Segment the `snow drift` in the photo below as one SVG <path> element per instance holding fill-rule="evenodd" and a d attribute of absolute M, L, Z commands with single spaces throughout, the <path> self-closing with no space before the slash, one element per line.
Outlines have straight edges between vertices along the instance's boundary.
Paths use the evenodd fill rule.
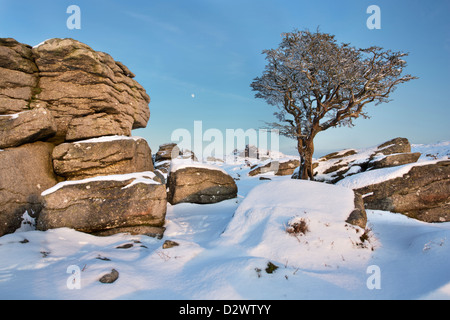
<path fill-rule="evenodd" d="M 354 194 L 351 189 L 315 182 L 296 180 L 288 180 L 265 183 L 254 188 L 240 205 L 222 237 L 228 245 L 239 245 L 248 255 L 263 257 L 284 265 L 305 269 L 314 269 L 319 270 L 364 263 L 370 256 L 370 244 L 361 240 L 365 230 L 345 222 L 354 208 Z M 288 232 L 288 227 L 303 220 L 309 231 L 302 233 Z"/>

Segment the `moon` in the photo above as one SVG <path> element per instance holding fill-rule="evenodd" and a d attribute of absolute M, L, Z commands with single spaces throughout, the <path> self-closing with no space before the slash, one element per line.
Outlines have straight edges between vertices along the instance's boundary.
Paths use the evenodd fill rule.
<path fill-rule="evenodd" d="M 192 98 L 195 98 L 195 94 L 193 92 L 191 95 Z"/>

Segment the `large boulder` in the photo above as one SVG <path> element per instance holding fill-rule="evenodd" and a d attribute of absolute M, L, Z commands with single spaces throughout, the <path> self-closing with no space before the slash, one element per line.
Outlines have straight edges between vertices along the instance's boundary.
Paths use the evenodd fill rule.
<path fill-rule="evenodd" d="M 145 233 L 150 228 L 152 234 L 156 233 L 155 228 L 162 233 L 164 224 L 167 204 L 166 187 L 155 180 L 155 175 L 151 172 L 105 176 L 76 181 L 68 181 L 60 183 L 43 193 L 43 207 L 36 224 L 37 230 L 45 230 L 64 227 L 76 229 L 83 232 L 108 235 L 113 233 L 128 232 L 135 230 Z"/>
<path fill-rule="evenodd" d="M 196 203 L 201 204 L 216 203 L 225 200 L 237 197 L 237 187 L 233 178 L 224 171 L 219 168 L 212 165 L 200 164 L 193 164 L 172 164 L 167 183 L 169 189 L 168 196 L 168 200 L 171 204 L 175 204 L 183 202 Z"/>
<path fill-rule="evenodd" d="M 318 159 L 313 166 L 315 174 L 315 180 L 334 184 L 343 179 L 349 176 L 370 170 L 378 169 L 402 165 L 417 162 L 421 155 L 420 153 L 411 153 L 411 146 L 408 139 L 399 137 L 388 141 L 374 147 L 358 150 L 352 149 L 348 149 L 326 155 Z"/>
<path fill-rule="evenodd" d="M 151 150 L 146 140 L 142 138 L 135 137 L 135 138 L 119 136 L 113 137 L 105 137 L 97 138 L 71 143 L 64 143 L 55 147 L 52 155 L 53 159 L 54 170 L 58 175 L 70 180 L 82 179 L 90 177 L 117 174 L 124 174 L 136 172 L 153 171 L 153 167 Z"/>
<path fill-rule="evenodd" d="M 13 39 L 9 38 L 0 38 L 0 114 L 13 114 L 24 111 L 29 109 L 30 102 L 34 99 L 38 82 L 38 69 L 35 63 L 31 47 L 20 43 Z"/>
<path fill-rule="evenodd" d="M 141 85 L 131 78 L 135 76 L 121 63 L 116 62 L 110 55 L 94 50 L 87 45 L 72 39 L 51 39 L 32 49 L 35 60 L 40 72 L 39 87 L 39 92 L 36 96 L 35 105 L 44 104 L 52 111 L 57 121 L 58 127 L 57 136 L 62 137 L 66 140 L 78 140 L 106 135 L 131 135 L 131 130 L 145 127 L 149 119 L 150 114 L 148 106 L 150 99 Z M 90 129 L 92 126 L 103 129 L 98 131 Z M 86 118 L 85 121 L 80 121 L 79 118 Z M 109 123 L 108 127 L 104 127 L 105 123 Z"/>
<path fill-rule="evenodd" d="M 54 119 L 50 112 L 44 108 L 38 108 L 12 115 L 4 115 L 0 116 L 0 148 L 16 147 L 26 143 L 29 143 L 48 138 L 54 135 L 57 129 Z"/>
<path fill-rule="evenodd" d="M 59 142 L 67 140 L 73 141 L 107 135 L 131 135 L 131 129 L 143 128 L 147 125 L 150 115 L 148 106 L 150 99 L 143 87 L 133 79 L 134 75 L 128 68 L 105 53 L 96 51 L 87 45 L 72 39 L 51 39 L 33 48 L 19 43 L 13 39 L 0 39 L 0 114 L 11 114 L 38 107 L 45 107 L 49 109 L 56 120 L 57 132 L 52 141 Z"/>
<path fill-rule="evenodd" d="M 407 138 L 398 137 L 383 143 L 377 147 L 377 149 L 375 153 L 381 153 L 385 155 L 395 154 L 400 153 L 407 153 L 411 152 L 411 147 L 410 143 Z"/>
<path fill-rule="evenodd" d="M 417 165 L 412 165 L 400 167 L 397 172 L 390 170 L 386 173 L 388 178 L 382 181 L 379 181 L 383 175 L 374 171 L 370 171 L 356 177 L 350 177 L 338 183 L 341 185 L 353 188 L 356 192 L 362 194 L 364 199 L 366 209 L 383 210 L 400 213 L 419 220 L 427 222 L 445 222 L 450 221 L 450 160 L 430 162 Z M 366 181 L 377 181 L 373 184 L 363 183 Z"/>
<path fill-rule="evenodd" d="M 30 143 L 16 148 L 11 148 L 0 152 L 0 236 L 13 232 L 21 225 L 22 217 L 26 211 L 31 217 L 36 217 L 42 209 L 42 200 L 41 193 L 45 190 L 53 186 L 57 183 L 57 179 L 53 171 L 51 156 L 53 148 L 53 144 L 41 142 Z"/>

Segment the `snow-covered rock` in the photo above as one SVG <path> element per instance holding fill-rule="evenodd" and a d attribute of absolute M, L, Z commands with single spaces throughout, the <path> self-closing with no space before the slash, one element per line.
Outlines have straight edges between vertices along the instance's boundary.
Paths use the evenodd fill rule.
<path fill-rule="evenodd" d="M 358 150 L 354 149 L 348 149 L 332 153 L 321 158 L 316 161 L 313 166 L 315 175 L 315 180 L 330 183 L 335 183 L 346 177 L 369 170 L 401 165 L 409 163 L 413 163 L 417 161 L 421 155 L 419 152 L 411 153 L 411 146 L 407 138 L 395 138 L 376 146 Z"/>
<path fill-rule="evenodd" d="M 442 142 L 431 145 L 411 145 L 411 153 L 400 153 L 389 155 L 374 152 L 370 148 L 363 152 L 358 152 L 348 157 L 360 157 L 350 162 L 347 160 L 341 162 L 351 169 L 340 176 L 339 181 L 335 184 L 350 188 L 362 194 L 366 208 L 377 210 L 385 210 L 404 214 L 410 217 L 429 222 L 444 222 L 450 220 L 449 212 L 450 190 L 450 174 L 449 170 L 450 142 Z M 356 162 L 368 169 L 355 172 L 349 175 L 350 170 L 356 167 Z M 381 150 L 405 151 L 404 145 L 397 150 L 391 144 Z M 363 154 L 374 154 L 365 160 Z"/>
<path fill-rule="evenodd" d="M 428 222 L 445 222 L 450 221 L 450 160 L 431 160 L 418 163 L 389 168 L 370 171 L 349 177 L 338 182 L 338 185 L 352 188 L 357 192 L 363 195 L 366 208 L 401 213 L 413 218 Z"/>
<path fill-rule="evenodd" d="M 88 233 L 114 233 L 130 231 L 132 227 L 148 226 L 153 227 L 164 227 L 167 201 L 165 186 L 156 181 L 156 175 L 152 172 L 144 172 L 121 175 L 102 176 L 83 180 L 62 182 L 42 193 L 43 201 L 43 208 L 37 220 L 37 229 L 44 230 L 65 227 Z M 162 228 L 158 234 L 162 234 Z"/>

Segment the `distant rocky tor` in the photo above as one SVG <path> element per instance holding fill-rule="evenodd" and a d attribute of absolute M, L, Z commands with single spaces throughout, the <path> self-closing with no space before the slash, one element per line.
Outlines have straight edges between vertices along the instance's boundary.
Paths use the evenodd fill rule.
<path fill-rule="evenodd" d="M 116 232 L 134 232 L 160 236 L 163 231 L 167 199 L 165 184 L 154 173 L 151 150 L 144 139 L 131 137 L 131 129 L 145 128 L 150 116 L 149 104 L 150 99 L 144 88 L 134 80 L 134 74 L 124 65 L 105 53 L 96 51 L 87 45 L 72 39 L 50 39 L 35 47 L 20 43 L 13 39 L 0 39 L 0 236 L 13 232 L 21 225 L 22 217 L 26 213 L 35 218 L 37 228 L 41 230 L 59 227 L 66 227 L 97 234 L 110 234 Z"/>

